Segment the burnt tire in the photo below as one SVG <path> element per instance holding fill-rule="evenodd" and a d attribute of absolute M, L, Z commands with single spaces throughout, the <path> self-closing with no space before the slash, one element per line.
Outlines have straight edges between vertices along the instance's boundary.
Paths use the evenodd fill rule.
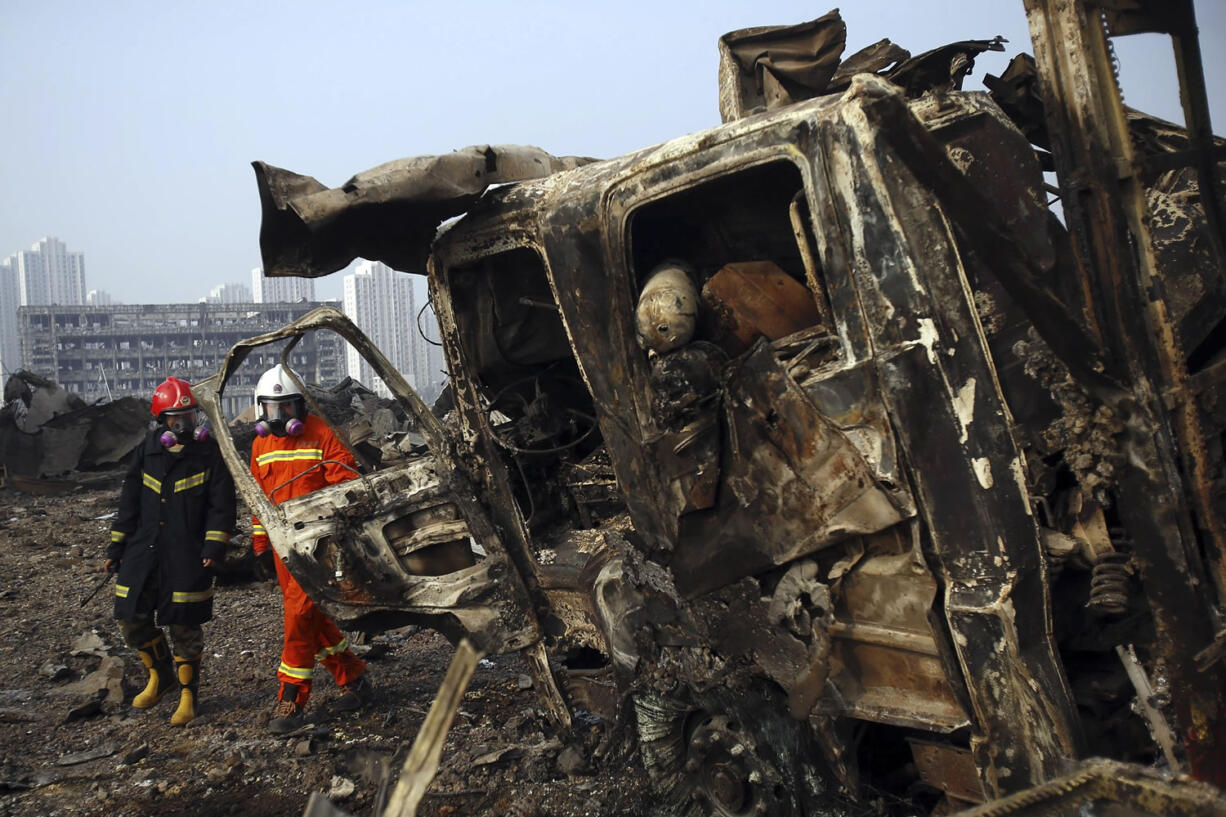
<path fill-rule="evenodd" d="M 634 701 L 640 752 L 660 807 L 658 813 L 683 817 L 779 817 L 834 816 L 846 813 L 819 768 L 820 762 L 805 725 L 790 718 L 783 696 L 774 691 L 719 688 L 700 692 L 688 690 L 676 695 L 639 694 Z"/>

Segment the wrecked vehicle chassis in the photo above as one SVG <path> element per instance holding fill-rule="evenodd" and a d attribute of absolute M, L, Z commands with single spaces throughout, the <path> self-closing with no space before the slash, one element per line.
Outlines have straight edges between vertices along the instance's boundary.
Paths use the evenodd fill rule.
<path fill-rule="evenodd" d="M 1066 462 L 1051 429 L 1085 424 L 1110 430 L 1113 416 L 1072 385 L 1065 399 L 1053 386 L 1095 367 L 1048 338 L 1081 336 L 1067 310 L 1042 296 L 1030 271 L 1053 252 L 1037 161 L 1027 141 L 984 94 L 932 94 L 912 103 L 884 80 L 860 75 L 847 92 L 745 119 L 623 157 L 490 191 L 433 242 L 428 271 L 456 399 L 455 428 L 425 420 L 430 465 L 407 464 L 350 483 L 274 508 L 255 502 L 275 547 L 325 610 L 350 624 L 372 627 L 429 613 L 458 637 L 471 625 L 490 650 L 527 649 L 559 723 L 578 707 L 617 723 L 632 718 L 643 758 L 669 812 L 715 814 L 849 814 L 876 791 L 947 812 L 1043 784 L 1089 753 L 1143 762 L 1161 750 L 1180 763 L 1159 694 L 1139 716 L 1129 708 L 1156 648 L 1146 600 L 1135 592 L 1127 545 L 1102 484 L 1089 482 L 1085 462 Z M 416 483 L 431 485 L 427 505 L 445 496 L 486 556 L 472 567 L 423 580 L 399 562 L 386 525 L 418 509 Z M 679 348 L 648 354 L 636 338 L 639 297 L 653 271 L 681 260 L 703 292 L 693 336 Z M 443 591 L 491 560 L 503 572 L 482 574 L 480 606 L 448 619 Z M 812 306 L 786 318 L 752 300 L 789 301 L 800 290 Z M 276 199 L 263 184 L 264 203 L 283 220 L 293 202 Z M 384 379 L 411 405 L 411 390 L 390 370 Z M 261 234 L 266 260 L 278 256 L 276 232 Z M 1012 239 L 994 244 L 982 238 L 1007 222 Z M 382 357 L 359 339 L 368 360 Z"/>
<path fill-rule="evenodd" d="M 520 413 L 501 393 L 526 378 L 561 410 L 598 418 L 602 445 L 573 453 L 579 466 L 605 451 L 631 526 L 609 540 L 619 543 L 618 577 L 586 612 L 606 639 L 604 669 L 633 689 L 641 746 L 663 789 L 678 797 L 775 813 L 800 812 L 838 788 L 856 792 L 860 784 L 852 724 L 877 723 L 900 742 L 923 740 L 914 757 L 982 780 L 978 798 L 1033 785 L 1074 754 L 1076 713 L 1049 635 L 1050 599 L 1023 468 L 953 236 L 937 200 L 911 178 L 891 143 L 891 134 L 924 131 L 899 93 L 885 82 L 857 81 L 850 93 L 688 137 L 642 153 L 494 194 L 434 244 L 431 281 L 459 405 L 489 467 L 484 490 L 501 498 L 493 515 L 520 534 L 535 575 L 546 560 L 590 570 L 584 544 L 573 545 L 589 483 L 573 479 L 567 461 L 507 450 L 508 435 L 525 451 L 543 401 L 525 389 Z M 719 385 L 681 407 L 661 405 L 662 379 L 635 339 L 632 321 L 641 284 L 656 264 L 676 256 L 701 269 L 768 258 L 807 286 L 819 319 L 732 358 Z M 986 164 L 1024 163 L 1029 151 L 981 96 L 947 98 L 932 118 L 980 128 L 977 156 Z M 564 621 L 555 653 L 584 655 L 586 630 Z M 512 418 L 510 430 L 485 423 L 492 401 Z M 1037 205 L 1020 182 L 1010 193 L 1037 218 Z M 577 438 L 577 430 L 548 440 L 554 448 Z M 566 386 L 581 376 L 587 395 Z M 734 756 L 718 746 L 751 748 Z"/>

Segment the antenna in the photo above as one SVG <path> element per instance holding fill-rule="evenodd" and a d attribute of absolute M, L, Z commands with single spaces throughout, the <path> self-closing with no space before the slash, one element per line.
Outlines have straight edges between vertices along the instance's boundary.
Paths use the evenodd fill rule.
<path fill-rule="evenodd" d="M 106 389 L 108 401 L 110 402 L 114 402 L 112 393 L 111 392 L 108 381 L 105 374 L 105 365 L 101 363 L 99 364 L 100 376 L 100 380 Z"/>

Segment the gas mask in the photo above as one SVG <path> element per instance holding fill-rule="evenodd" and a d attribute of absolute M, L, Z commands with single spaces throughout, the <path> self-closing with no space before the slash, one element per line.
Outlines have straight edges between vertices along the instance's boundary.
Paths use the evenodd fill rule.
<path fill-rule="evenodd" d="M 255 424 L 255 432 L 261 437 L 265 437 L 271 434 L 278 437 L 288 436 L 295 437 L 302 435 L 305 427 L 301 416 L 306 414 L 300 397 L 296 399 L 277 401 L 261 401 L 264 417 Z"/>
<path fill-rule="evenodd" d="M 165 429 L 159 436 L 159 443 L 166 448 L 171 448 L 177 445 L 184 445 L 190 442 L 201 442 L 209 438 L 210 432 L 207 422 L 201 414 L 194 409 L 184 411 L 170 412 L 164 412 L 161 421 Z"/>

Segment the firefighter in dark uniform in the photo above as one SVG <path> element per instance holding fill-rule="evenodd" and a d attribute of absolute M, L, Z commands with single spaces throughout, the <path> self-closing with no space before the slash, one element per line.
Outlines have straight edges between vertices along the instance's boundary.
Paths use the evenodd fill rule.
<path fill-rule="evenodd" d="M 139 710 L 154 706 L 174 686 L 180 690 L 179 704 L 170 721 L 172 725 L 185 725 L 195 717 L 203 637 L 201 625 L 212 618 L 213 568 L 220 564 L 235 521 L 235 488 L 186 380 L 170 377 L 155 389 L 151 409 L 159 424 L 134 452 L 124 481 L 104 570 L 117 570 L 115 616 L 126 643 L 137 650 L 149 674 L 147 685 L 131 702 Z M 168 625 L 174 648 L 173 658 L 160 625 Z"/>

